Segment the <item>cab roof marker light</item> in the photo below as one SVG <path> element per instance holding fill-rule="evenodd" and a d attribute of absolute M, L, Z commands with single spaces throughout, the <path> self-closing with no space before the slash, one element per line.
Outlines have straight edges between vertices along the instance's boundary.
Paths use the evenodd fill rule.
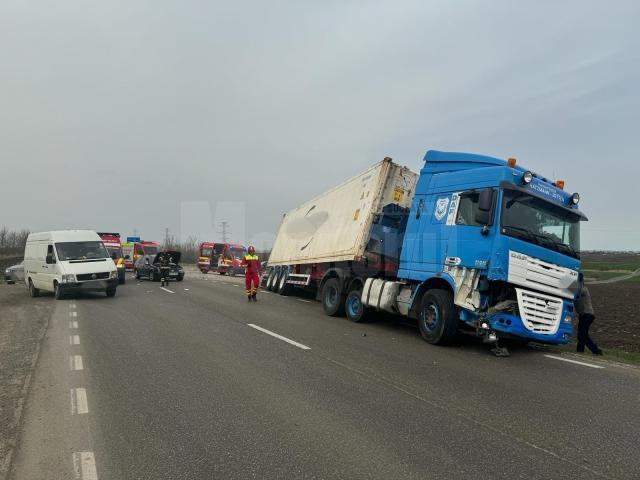
<path fill-rule="evenodd" d="M 513 168 L 515 167 L 517 162 L 516 159 L 517 158 L 510 157 L 512 158 L 508 158 L 507 163 L 508 167 Z"/>
<path fill-rule="evenodd" d="M 580 200 L 580 196 L 579 193 L 576 192 L 571 195 L 570 200 L 571 204 L 576 205 L 578 204 Z"/>
<path fill-rule="evenodd" d="M 530 184 L 533 178 L 533 173 L 530 171 L 526 171 L 523 175 L 522 180 L 523 184 Z"/>
<path fill-rule="evenodd" d="M 562 190 L 563 188 L 564 190 L 565 182 L 564 180 L 556 180 L 555 184 L 554 185 L 558 188 Z"/>

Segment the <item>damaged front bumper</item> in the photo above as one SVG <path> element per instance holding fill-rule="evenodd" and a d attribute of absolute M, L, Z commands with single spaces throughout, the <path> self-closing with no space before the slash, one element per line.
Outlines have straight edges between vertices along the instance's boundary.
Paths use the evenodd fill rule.
<path fill-rule="evenodd" d="M 541 333 L 533 331 L 526 327 L 523 321 L 519 316 L 506 313 L 497 313 L 490 316 L 485 320 L 492 330 L 500 334 L 509 336 L 547 344 L 559 345 L 568 343 L 571 339 L 573 330 L 571 321 L 572 313 L 565 309 L 557 329 L 554 333 Z"/>

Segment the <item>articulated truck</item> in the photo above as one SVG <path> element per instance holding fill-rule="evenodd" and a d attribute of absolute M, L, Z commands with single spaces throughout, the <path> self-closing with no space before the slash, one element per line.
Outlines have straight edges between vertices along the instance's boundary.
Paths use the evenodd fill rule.
<path fill-rule="evenodd" d="M 587 219 L 578 208 L 579 194 L 564 191 L 564 181 L 554 181 L 520 166 L 513 157 L 507 160 L 473 154 L 427 151 L 419 176 L 387 158 L 355 177 L 284 215 L 275 240 L 263 281 L 263 287 L 286 296 L 301 288 L 313 292 L 328 316 L 344 315 L 356 322 L 366 321 L 372 310 L 416 319 L 423 339 L 432 344 L 447 344 L 463 333 L 477 336 L 493 346 L 495 354 L 509 354 L 497 344 L 500 337 L 551 344 L 566 344 L 572 336 L 573 302 L 581 287 L 579 244 L 580 222 Z"/>

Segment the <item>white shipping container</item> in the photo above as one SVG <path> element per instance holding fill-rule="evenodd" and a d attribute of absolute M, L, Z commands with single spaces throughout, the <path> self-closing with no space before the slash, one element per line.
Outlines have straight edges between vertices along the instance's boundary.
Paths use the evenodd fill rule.
<path fill-rule="evenodd" d="M 404 207 L 410 207 L 418 176 L 406 167 L 395 164 L 389 159 L 385 159 L 359 175 L 303 204 L 285 215 L 279 228 L 269 260 L 269 265 L 287 265 L 357 260 L 362 257 L 369 239 L 373 216 L 380 212 L 384 206 L 392 203 Z"/>

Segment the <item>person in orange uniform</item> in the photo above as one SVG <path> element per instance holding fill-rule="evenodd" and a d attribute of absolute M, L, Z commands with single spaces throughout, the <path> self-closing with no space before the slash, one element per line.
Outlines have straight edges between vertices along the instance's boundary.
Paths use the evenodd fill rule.
<path fill-rule="evenodd" d="M 243 257 L 242 264 L 245 268 L 245 290 L 248 301 L 257 301 L 257 294 L 259 283 L 260 262 L 258 257 L 255 253 L 255 248 L 252 246 L 248 246 L 248 254 Z"/>

